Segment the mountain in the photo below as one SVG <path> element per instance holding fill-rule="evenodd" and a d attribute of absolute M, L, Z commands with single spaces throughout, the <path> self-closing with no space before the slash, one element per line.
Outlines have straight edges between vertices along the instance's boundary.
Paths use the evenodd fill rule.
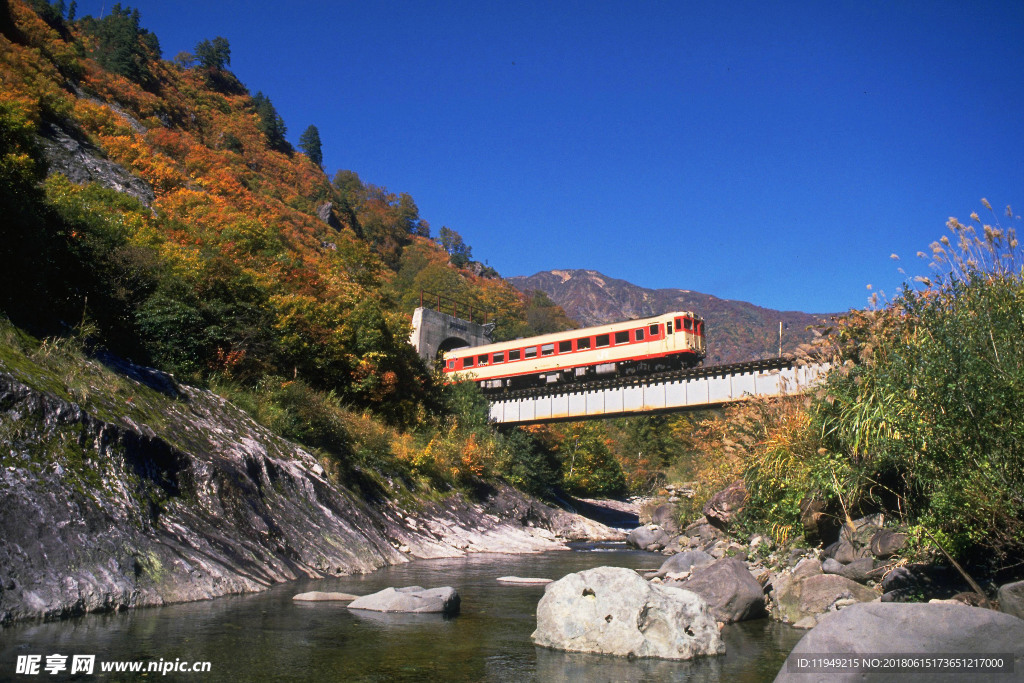
<path fill-rule="evenodd" d="M 706 322 L 708 354 L 707 364 L 720 364 L 775 357 L 779 352 L 779 322 L 783 324 L 782 353 L 793 352 L 799 345 L 810 341 L 814 335 L 807 327 L 826 322 L 831 315 L 767 309 L 747 302 L 723 299 L 707 294 L 681 289 L 649 289 L 590 270 L 575 269 L 539 272 L 533 275 L 508 278 L 522 292 L 542 291 L 571 317 L 583 325 L 588 326 L 656 315 L 675 310 L 690 310 L 702 316 Z"/>

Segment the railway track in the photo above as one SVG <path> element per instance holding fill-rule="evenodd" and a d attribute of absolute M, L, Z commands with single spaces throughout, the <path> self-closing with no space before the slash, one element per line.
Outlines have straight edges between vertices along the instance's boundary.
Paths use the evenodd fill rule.
<path fill-rule="evenodd" d="M 590 392 L 596 390 L 648 385 L 669 382 L 747 374 L 755 372 L 767 372 L 792 367 L 801 361 L 789 358 L 749 361 L 729 364 L 681 369 L 638 375 L 621 375 L 546 386 L 488 391 L 483 392 L 489 401 L 500 401 L 533 398 L 558 394 Z"/>

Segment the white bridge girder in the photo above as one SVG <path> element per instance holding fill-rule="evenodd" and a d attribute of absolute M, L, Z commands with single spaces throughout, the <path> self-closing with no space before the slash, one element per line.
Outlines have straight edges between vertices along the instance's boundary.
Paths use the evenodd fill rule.
<path fill-rule="evenodd" d="M 647 378 L 609 380 L 565 387 L 516 391 L 489 397 L 491 421 L 504 424 L 517 424 L 613 417 L 655 412 L 671 412 L 718 406 L 755 397 L 775 397 L 803 393 L 819 383 L 829 369 L 829 364 L 798 365 L 791 361 L 764 361 L 712 368 L 704 368 Z"/>

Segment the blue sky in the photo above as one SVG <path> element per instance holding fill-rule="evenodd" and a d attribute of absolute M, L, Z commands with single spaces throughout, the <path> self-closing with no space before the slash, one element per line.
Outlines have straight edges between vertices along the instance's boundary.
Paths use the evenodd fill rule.
<path fill-rule="evenodd" d="M 915 255 L 944 234 L 948 216 L 968 217 L 986 196 L 995 208 L 1024 205 L 1024 5 L 1017 2 L 624 2 L 271 2 L 143 0 L 123 3 L 140 9 L 143 26 L 157 34 L 167 60 L 205 38 L 224 36 L 231 42 L 231 68 L 252 92 L 264 91 L 284 118 L 293 143 L 310 123 L 320 129 L 326 170 L 351 169 L 367 182 L 412 195 L 435 234 L 443 224 L 459 232 L 478 257 L 508 276 L 559 268 L 589 268 L 645 286 L 689 289 L 778 309 L 829 312 L 866 306 L 869 285 L 893 294 L 904 279 L 899 266 L 913 275 L 928 269 Z M 111 3 L 79 0 L 78 15 L 98 14 Z"/>

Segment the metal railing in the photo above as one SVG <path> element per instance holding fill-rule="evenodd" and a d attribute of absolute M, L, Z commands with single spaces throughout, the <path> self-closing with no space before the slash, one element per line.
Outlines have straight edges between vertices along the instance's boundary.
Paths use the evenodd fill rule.
<path fill-rule="evenodd" d="M 450 313 L 453 317 L 470 322 L 479 322 L 483 324 L 487 324 L 489 310 L 464 301 L 460 301 L 451 297 L 421 290 L 420 295 L 420 308 L 432 307 L 441 313 Z M 474 320 L 474 314 L 482 315 L 482 321 Z M 459 316 L 460 310 L 468 317 Z"/>

